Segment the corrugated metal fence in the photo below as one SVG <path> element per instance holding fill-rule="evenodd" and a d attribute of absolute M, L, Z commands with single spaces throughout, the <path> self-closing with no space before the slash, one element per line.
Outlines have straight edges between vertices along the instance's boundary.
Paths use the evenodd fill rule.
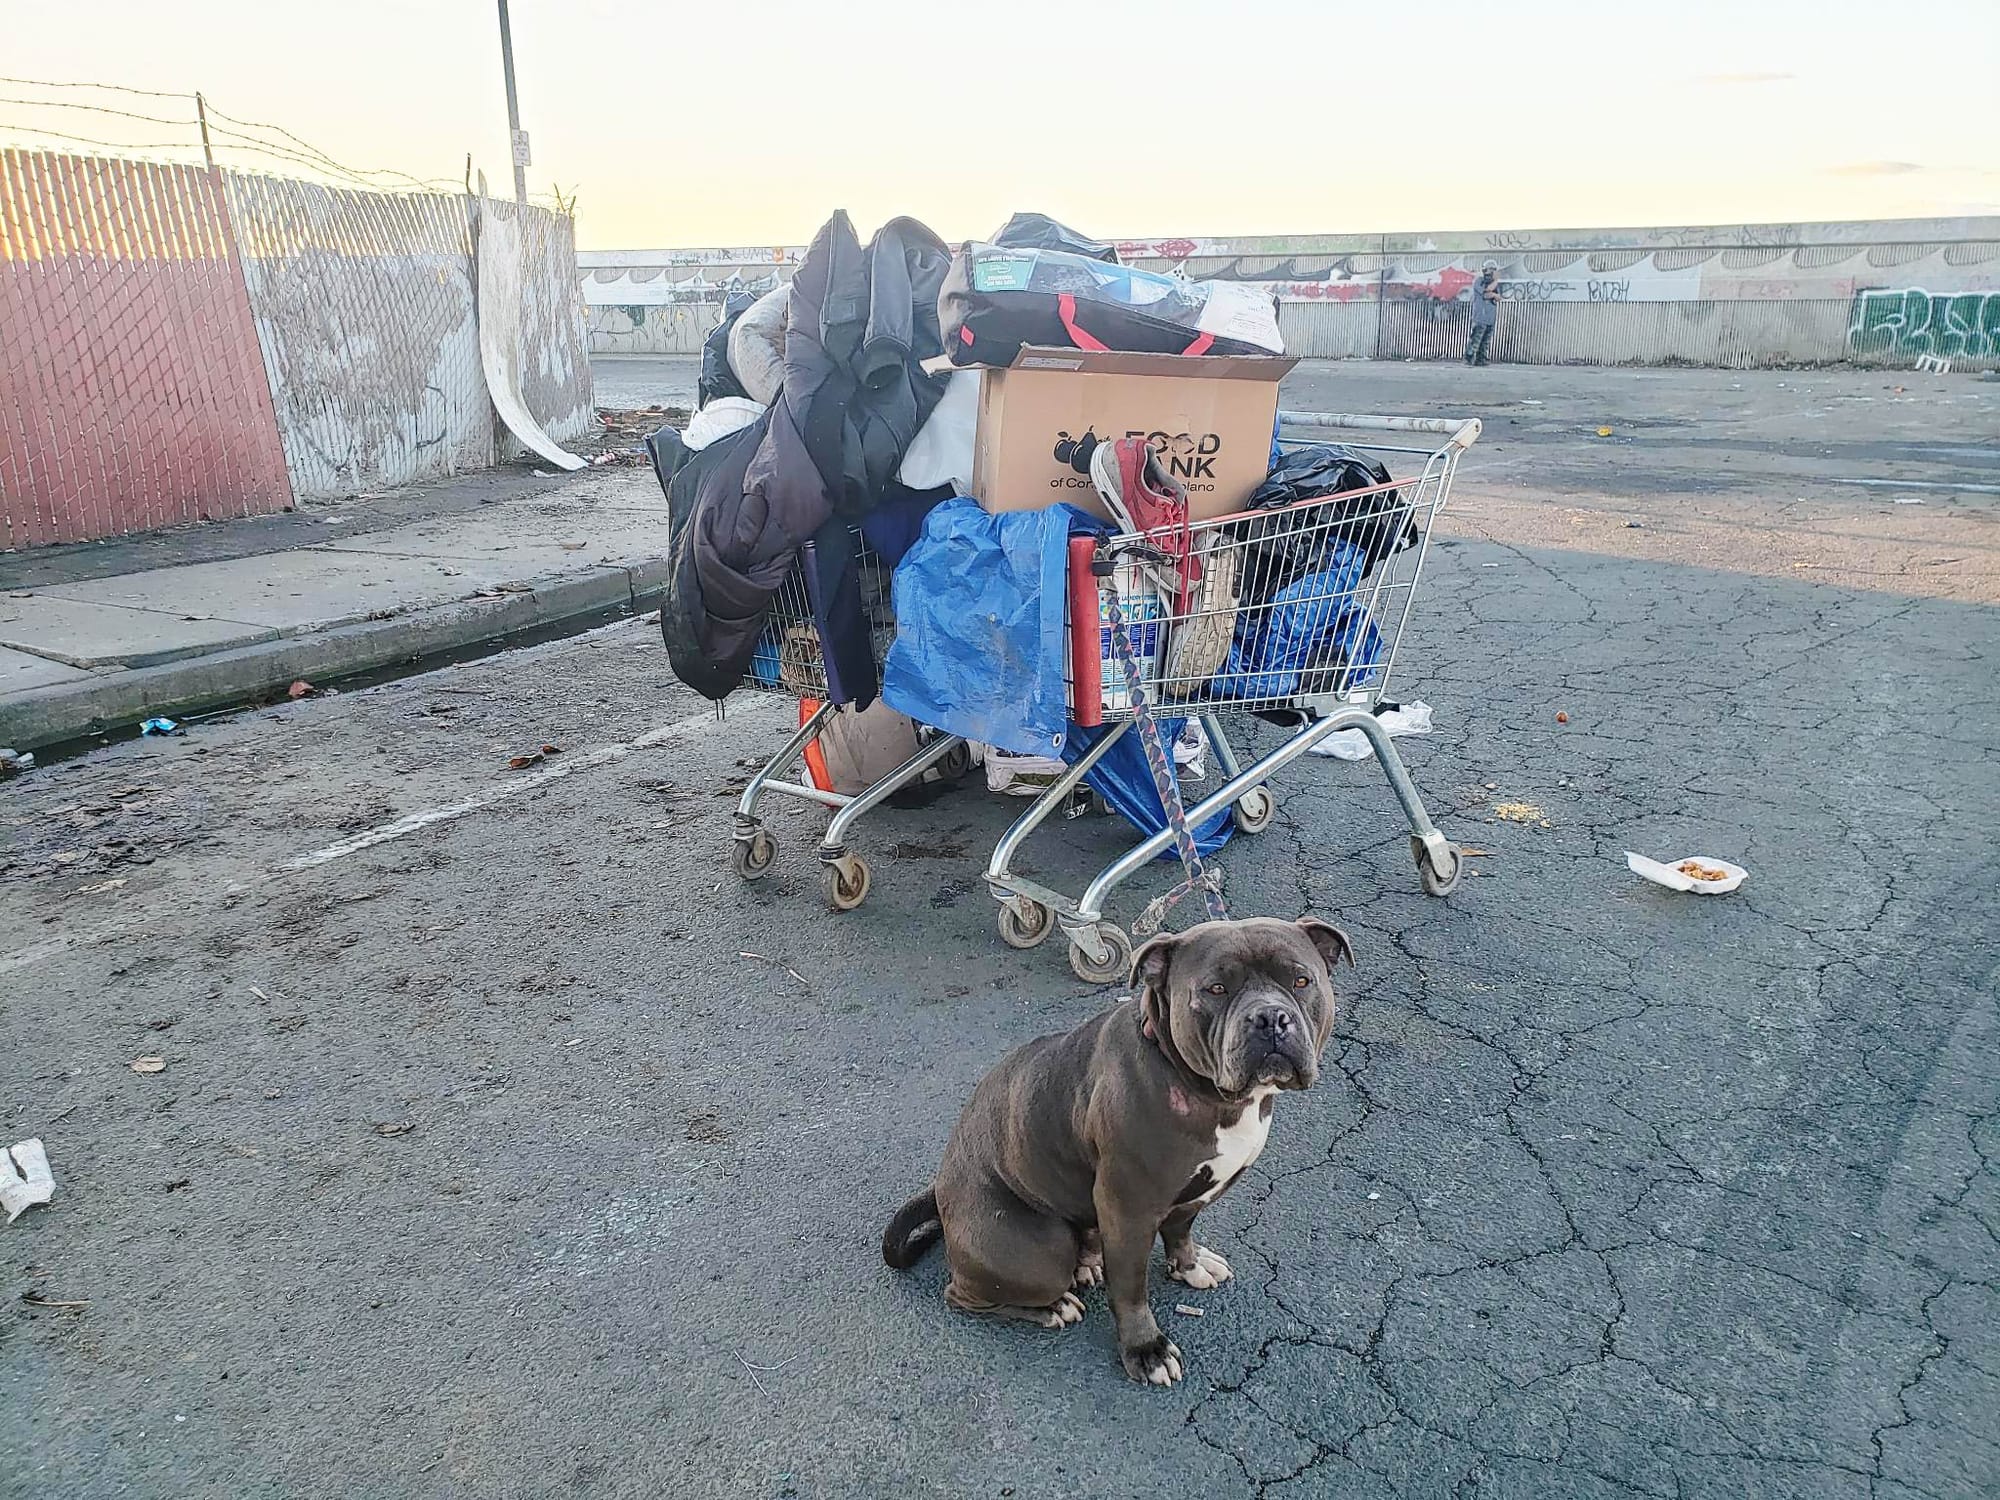
<path fill-rule="evenodd" d="M 492 464 L 505 441 L 482 373 L 473 251 L 480 201 L 455 195 L 383 195 L 234 172 L 7 149 L 0 152 L 0 546 L 21 547 L 281 509 L 297 499 L 340 497 Z M 529 412 L 559 441 L 588 431 L 593 416 L 571 221 L 541 208 L 504 206 L 522 225 L 521 392 Z"/>
<path fill-rule="evenodd" d="M 1852 363 L 1910 367 L 1918 354 L 1934 351 L 1901 338 L 1869 337 L 1855 327 L 1857 298 L 1798 298 L 1779 300 L 1704 300 L 1597 303 L 1570 301 L 1508 301 L 1501 306 L 1490 357 L 1503 363 L 1685 365 L 1735 368 Z M 1412 297 L 1351 303 L 1280 301 L 1279 323 L 1289 353 L 1309 357 L 1444 360 L 1462 356 L 1471 326 L 1468 301 Z M 1993 363 L 2000 340 L 1939 339 L 1943 352 L 1972 365 Z M 1990 301 L 2000 313 L 2000 295 Z"/>

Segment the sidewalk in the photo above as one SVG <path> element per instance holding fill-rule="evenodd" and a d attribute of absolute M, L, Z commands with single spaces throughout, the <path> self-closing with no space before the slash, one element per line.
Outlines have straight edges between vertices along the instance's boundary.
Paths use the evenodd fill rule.
<path fill-rule="evenodd" d="M 0 745 L 28 749 L 138 722 L 256 699 L 302 678 L 317 682 L 564 621 L 656 604 L 665 581 L 666 504 L 650 467 L 616 467 L 541 479 L 521 469 L 484 471 L 420 490 L 147 536 L 0 556 Z"/>

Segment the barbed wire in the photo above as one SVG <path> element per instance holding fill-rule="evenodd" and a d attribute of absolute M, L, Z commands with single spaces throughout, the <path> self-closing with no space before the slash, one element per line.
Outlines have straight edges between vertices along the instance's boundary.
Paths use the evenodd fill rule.
<path fill-rule="evenodd" d="M 122 85 L 93 82 L 69 81 L 57 81 L 15 77 L 0 76 L 0 84 L 19 85 L 56 89 L 91 89 L 150 97 L 193 99 L 194 95 L 190 93 L 151 90 Z"/>
<path fill-rule="evenodd" d="M 211 104 L 207 104 L 207 111 L 212 120 L 218 119 L 253 130 L 271 131 L 294 143 L 311 156 L 324 160 L 331 169 L 357 176 L 389 176 L 420 185 L 428 185 L 427 181 L 395 169 L 379 168 L 354 169 L 346 166 L 284 127 L 270 123 L 245 120 L 227 113 Z M 237 132 L 228 132 L 242 139 L 255 139 L 242 136 Z"/>
<path fill-rule="evenodd" d="M 349 186 L 377 191 L 383 189 L 359 170 L 347 168 L 329 158 L 325 161 L 277 146 L 226 128 L 211 125 L 211 148 L 215 151 L 267 156 L 328 175 L 344 178 Z M 442 180 L 447 188 L 457 191 L 456 185 L 440 179 L 420 179 L 389 169 L 377 169 L 380 175 L 393 176 L 408 184 L 434 191 Z"/>
<path fill-rule="evenodd" d="M 116 150 L 127 151 L 178 150 L 199 151 L 199 145 L 191 146 L 183 142 L 152 142 L 146 143 L 109 141 L 35 127 L 17 127 L 0 124 L 0 130 L 21 129 L 26 133 L 49 139 L 105 147 Z"/>
<path fill-rule="evenodd" d="M 239 118 L 220 109 L 205 97 L 190 93 L 143 89 L 124 85 L 70 80 L 48 80 L 0 76 L 0 84 L 52 90 L 94 90 L 152 98 L 183 100 L 209 116 L 208 151 L 267 157 L 338 181 L 336 185 L 372 191 L 386 191 L 379 178 L 430 191 L 463 192 L 461 184 L 448 179 L 424 179 L 393 168 L 353 168 L 281 125 Z M 183 118 L 162 117 L 79 100 L 0 96 L 0 104 L 29 109 L 64 109 L 184 129 L 190 134 L 183 140 L 143 142 L 111 140 L 29 124 L 0 120 L 0 132 L 122 151 L 171 151 L 191 154 L 203 150 L 198 112 Z M 270 131 L 292 145 L 267 140 L 248 131 Z"/>
<path fill-rule="evenodd" d="M 35 108 L 80 110 L 155 124 L 182 126 L 192 126 L 198 123 L 196 117 L 165 117 L 122 110 L 67 100 L 45 100 L 0 96 L 0 105 L 18 105 Z M 186 96 L 192 104 L 194 96 Z"/>

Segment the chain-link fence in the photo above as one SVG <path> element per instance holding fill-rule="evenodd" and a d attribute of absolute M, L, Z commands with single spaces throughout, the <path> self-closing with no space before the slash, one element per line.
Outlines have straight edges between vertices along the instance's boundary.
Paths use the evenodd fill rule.
<path fill-rule="evenodd" d="M 38 152 L 0 150 L 0 545 L 19 547 L 275 510 L 292 499 L 253 322 L 215 174 L 196 168 Z"/>
<path fill-rule="evenodd" d="M 574 438 L 589 430 L 594 420 L 591 378 L 584 328 L 585 309 L 579 287 L 573 221 L 542 209 L 482 200 L 482 212 L 512 215 L 519 235 L 522 291 L 519 361 L 523 401 L 530 416 L 556 441 Z"/>
<path fill-rule="evenodd" d="M 494 461 L 494 418 L 480 364 L 466 199 L 436 195 L 367 193 L 272 177 L 225 173 L 224 178 L 289 469 L 301 497 L 329 497 L 429 479 Z"/>
<path fill-rule="evenodd" d="M 181 522 L 264 512 L 304 499 L 342 497 L 491 464 L 507 444 L 478 344 L 481 313 L 507 328 L 520 388 L 510 394 L 558 442 L 587 432 L 593 416 L 571 221 L 538 206 L 487 205 L 508 218 L 521 263 L 514 303 L 481 309 L 473 249 L 481 200 L 451 194 L 386 194 L 220 170 L 8 149 L 0 155 L 0 537 L 9 547 L 86 539 Z"/>

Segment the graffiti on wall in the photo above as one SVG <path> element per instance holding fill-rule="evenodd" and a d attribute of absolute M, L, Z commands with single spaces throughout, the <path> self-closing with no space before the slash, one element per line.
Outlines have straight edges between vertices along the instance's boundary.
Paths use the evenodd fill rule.
<path fill-rule="evenodd" d="M 1918 288 L 1858 290 L 1853 299 L 1848 330 L 1848 346 L 1856 355 L 1935 356 L 1981 358 L 2000 355 L 2000 291 L 1935 293 Z"/>
<path fill-rule="evenodd" d="M 1618 233 L 1617 238 L 1651 240 L 1593 249 L 1550 244 L 1548 236 L 1512 230 L 1478 237 L 1484 244 L 1397 246 L 1389 235 L 1376 237 L 1370 249 L 1352 240 L 1320 250 L 1312 236 L 1252 241 L 1204 240 L 1191 237 L 1121 242 L 1120 254 L 1148 269 L 1178 269 L 1195 278 L 1254 283 L 1286 302 L 1378 303 L 1463 301 L 1484 260 L 1498 262 L 1504 300 L 1523 303 L 1830 302 L 1830 319 L 1864 291 L 1888 285 L 1925 288 L 1931 298 L 2000 291 L 2000 221 L 1982 220 L 1983 237 L 1871 241 L 1832 233 L 1843 226 L 1738 226 L 1728 234 L 1719 229 Z M 779 283 L 793 267 L 747 251 L 610 252 L 580 258 L 585 299 L 598 307 L 719 302 L 732 289 L 758 293 Z M 1825 242 L 1790 244 L 1769 242 L 1823 227 L 1829 232 Z"/>

